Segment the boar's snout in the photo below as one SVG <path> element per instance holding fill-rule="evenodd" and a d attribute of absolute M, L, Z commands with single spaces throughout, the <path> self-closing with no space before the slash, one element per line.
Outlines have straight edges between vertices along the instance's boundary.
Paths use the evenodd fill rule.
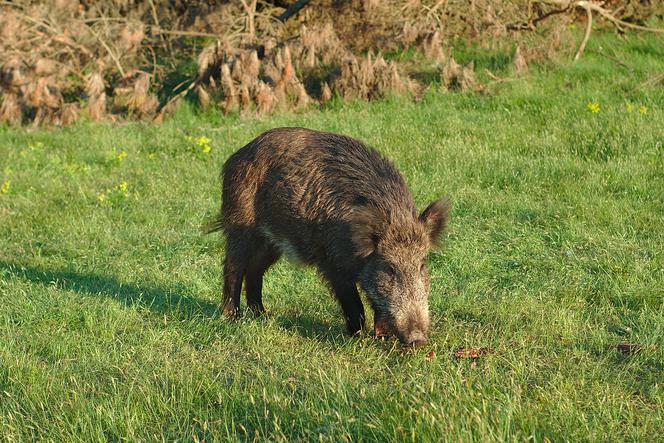
<path fill-rule="evenodd" d="M 400 329 L 398 323 L 388 317 L 376 317 L 375 322 L 375 338 L 385 338 L 391 336 L 396 336 L 405 347 L 412 348 L 417 348 L 422 346 L 427 343 L 427 332 L 426 321 L 419 323 L 410 320 L 405 327 Z"/>
<path fill-rule="evenodd" d="M 422 346 L 427 343 L 427 339 L 424 333 L 420 330 L 416 330 L 410 332 L 406 337 L 405 343 L 407 347 L 412 348 L 418 348 Z"/>
<path fill-rule="evenodd" d="M 413 348 L 417 348 L 427 343 L 427 336 L 429 321 L 428 310 L 424 307 L 420 305 L 415 305 L 406 311 L 406 315 L 402 317 L 398 315 L 395 319 L 396 323 L 397 336 L 406 347 Z"/>

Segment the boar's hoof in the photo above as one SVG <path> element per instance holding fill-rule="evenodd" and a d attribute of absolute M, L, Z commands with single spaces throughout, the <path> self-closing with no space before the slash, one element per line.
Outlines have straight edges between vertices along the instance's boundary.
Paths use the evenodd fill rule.
<path fill-rule="evenodd" d="M 230 307 L 226 306 L 228 307 L 224 307 L 223 313 L 226 318 L 233 319 L 238 317 L 239 315 L 239 309 L 234 307 Z"/>
<path fill-rule="evenodd" d="M 267 316 L 267 312 L 263 305 L 261 303 L 260 305 L 256 304 L 254 305 L 249 305 L 250 310 L 255 317 L 262 317 Z"/>

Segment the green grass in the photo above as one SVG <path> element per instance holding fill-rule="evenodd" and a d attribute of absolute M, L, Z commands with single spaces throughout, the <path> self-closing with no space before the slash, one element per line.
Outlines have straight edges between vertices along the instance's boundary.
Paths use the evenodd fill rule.
<path fill-rule="evenodd" d="M 588 47 L 610 44 L 634 73 L 589 51 L 580 62 L 553 70 L 532 68 L 529 78 L 500 84 L 491 95 L 449 94 L 432 89 L 419 104 L 395 97 L 374 104 L 337 102 L 323 111 L 244 120 L 185 108 L 163 125 L 82 123 L 63 129 L 20 130 L 0 127 L 0 186 L 9 180 L 8 192 L 0 194 L 0 441 L 292 440 L 417 441 L 649 441 L 664 439 L 664 88 L 637 86 L 664 68 L 662 39 L 632 36 L 624 42 L 595 35 Z M 454 200 L 452 225 L 443 249 L 430 255 L 432 328 L 429 346 L 406 354 L 395 343 L 345 337 L 338 307 L 313 270 L 281 262 L 269 271 L 264 285 L 269 318 L 226 322 L 218 313 L 223 245 L 219 236 L 202 236 L 199 226 L 216 211 L 220 197 L 219 171 L 224 159 L 263 130 L 282 125 L 297 125 L 346 133 L 370 143 L 393 159 L 402 171 L 420 208 L 442 194 Z M 492 347 L 496 352 L 474 361 L 454 358 L 457 347 Z M 623 355 L 614 348 L 619 342 L 654 346 L 634 355 Z M 212 152 L 207 154 L 186 136 L 209 136 Z M 601 104 L 599 114 L 587 110 L 590 101 Z"/>

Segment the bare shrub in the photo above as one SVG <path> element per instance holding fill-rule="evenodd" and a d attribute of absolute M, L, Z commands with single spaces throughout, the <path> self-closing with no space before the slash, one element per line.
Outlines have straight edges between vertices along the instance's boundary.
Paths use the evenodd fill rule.
<path fill-rule="evenodd" d="M 519 76 L 524 75 L 528 70 L 528 65 L 522 51 L 521 46 L 517 46 L 512 62 L 516 75 Z"/>
<path fill-rule="evenodd" d="M 21 124 L 22 114 L 18 96 L 16 93 L 9 92 L 5 92 L 2 97 L 2 103 L 0 106 L 0 121 L 9 123 L 15 125 Z"/>
<path fill-rule="evenodd" d="M 94 120 L 100 120 L 106 115 L 106 98 L 104 82 L 101 72 L 93 72 L 88 77 L 86 88 L 86 93 L 88 97 L 88 104 L 87 111 L 90 118 Z"/>
<path fill-rule="evenodd" d="M 254 98 L 256 105 L 258 114 L 264 114 L 272 112 L 276 101 L 275 92 L 265 83 L 260 80 L 257 84 L 255 93 Z"/>
<path fill-rule="evenodd" d="M 397 64 L 393 61 L 386 62 L 383 57 L 379 56 L 374 60 L 370 52 L 366 57 L 362 58 L 352 56 L 342 65 L 340 76 L 333 81 L 332 87 L 346 98 L 352 98 L 373 99 L 383 97 L 390 93 L 401 93 L 412 90 L 410 83 L 404 79 L 398 68 Z"/>
<path fill-rule="evenodd" d="M 449 55 L 456 41 L 462 39 L 485 48 L 505 50 L 517 46 L 512 65 L 517 76 L 525 75 L 529 64 L 556 60 L 579 46 L 568 26 L 588 14 L 595 16 L 594 26 L 610 24 L 624 29 L 650 30 L 648 18 L 664 16 L 664 3 L 635 0 L 607 0 L 603 2 L 583 2 L 568 0 L 356 0 L 350 1 L 320 0 L 289 20 L 283 18 L 283 2 L 247 0 L 223 1 L 156 2 L 152 0 L 102 0 L 97 2 L 74 0 L 18 0 L 0 3 L 0 121 L 16 124 L 68 124 L 83 113 L 94 119 L 151 118 L 159 121 L 189 93 L 195 94 L 201 107 L 218 106 L 226 112 L 266 113 L 328 102 L 333 94 L 370 100 L 392 93 L 410 93 L 416 96 L 424 88 L 408 75 L 417 68 L 412 61 L 386 60 L 379 55 L 414 48 L 440 72 L 441 81 L 448 90 L 481 90 L 472 64 L 462 67 Z M 174 88 L 166 81 L 194 55 L 198 53 L 196 74 Z M 167 97 L 160 105 L 156 95 Z M 576 52 L 579 59 L 585 43 Z"/>
<path fill-rule="evenodd" d="M 322 82 L 321 85 L 321 103 L 326 103 L 330 100 L 332 99 L 332 92 L 327 82 Z"/>
<path fill-rule="evenodd" d="M 453 57 L 450 57 L 445 65 L 442 70 L 441 76 L 441 80 L 444 86 L 448 89 L 454 89 L 460 87 L 459 79 L 461 72 L 461 67 L 456 61 Z"/>
<path fill-rule="evenodd" d="M 439 63 L 444 63 L 446 59 L 445 53 L 440 32 L 437 30 L 432 33 L 424 37 L 422 45 L 423 52 L 426 57 Z"/>

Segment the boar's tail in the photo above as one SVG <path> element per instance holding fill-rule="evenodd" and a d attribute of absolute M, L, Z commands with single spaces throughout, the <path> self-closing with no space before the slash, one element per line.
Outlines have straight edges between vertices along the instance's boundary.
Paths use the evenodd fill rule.
<path fill-rule="evenodd" d="M 209 221 L 202 226 L 203 233 L 208 234 L 219 231 L 223 229 L 223 218 L 220 212 L 214 219 Z"/>

